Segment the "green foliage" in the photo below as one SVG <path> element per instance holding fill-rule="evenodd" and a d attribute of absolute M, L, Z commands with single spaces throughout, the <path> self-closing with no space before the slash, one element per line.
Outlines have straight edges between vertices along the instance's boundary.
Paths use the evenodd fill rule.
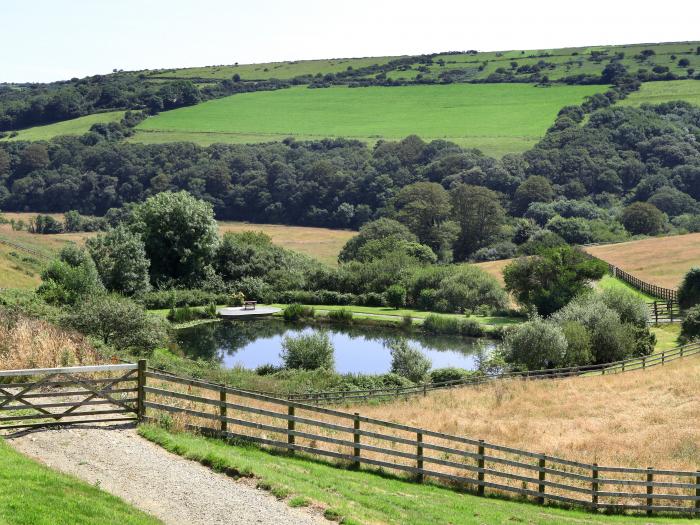
<path fill-rule="evenodd" d="M 499 195 L 494 191 L 484 187 L 465 184 L 459 184 L 451 189 L 450 194 L 454 220 L 458 223 L 460 230 L 459 236 L 454 247 L 455 257 L 459 260 L 465 260 L 474 252 L 495 240 L 505 222 L 506 214 L 504 209 L 501 205 Z"/>
<path fill-rule="evenodd" d="M 124 226 L 120 225 L 104 234 L 87 240 L 86 245 L 94 261 L 102 282 L 108 290 L 118 292 L 128 296 L 140 295 L 150 290 L 149 272 L 150 262 L 146 255 L 145 246 L 139 235 L 132 232 Z"/>
<path fill-rule="evenodd" d="M 432 365 L 430 360 L 426 357 L 417 349 L 409 345 L 406 340 L 401 339 L 390 344 L 391 356 L 392 356 L 391 369 L 392 373 L 405 377 L 415 383 L 422 382 L 425 378 Z"/>
<path fill-rule="evenodd" d="M 403 224 L 395 220 L 387 218 L 381 218 L 374 221 L 368 222 L 361 227 L 357 236 L 350 238 L 341 251 L 338 258 L 340 262 L 347 262 L 357 259 L 361 248 L 370 241 L 382 241 L 387 240 L 404 241 L 410 243 L 417 242 L 418 238 Z"/>
<path fill-rule="evenodd" d="M 627 323 L 641 327 L 645 327 L 648 319 L 648 307 L 644 299 L 638 294 L 623 287 L 611 287 L 603 290 L 601 297 L 603 303 L 618 314 L 622 323 Z"/>
<path fill-rule="evenodd" d="M 137 299 L 147 309 L 161 309 L 187 306 L 205 306 L 209 304 L 224 304 L 234 306 L 242 306 L 242 300 L 239 292 L 231 293 L 232 294 L 211 292 L 199 289 L 171 289 L 169 290 L 163 290 L 151 291 L 141 295 Z"/>
<path fill-rule="evenodd" d="M 575 296 L 587 290 L 589 280 L 599 280 L 607 272 L 607 265 L 601 261 L 592 258 L 579 249 L 566 246 L 546 250 L 535 256 L 519 259 L 506 266 L 504 270 L 504 278 L 507 290 L 514 294 L 520 304 L 535 307 L 541 315 L 548 315 L 563 307 Z"/>
<path fill-rule="evenodd" d="M 180 307 L 172 307 L 167 316 L 168 320 L 174 323 L 183 323 L 192 321 L 198 319 L 202 318 L 202 313 L 198 310 L 194 309 L 187 305 Z"/>
<path fill-rule="evenodd" d="M 684 339 L 689 340 L 700 338 L 700 305 L 689 308 L 687 312 L 682 324 L 681 335 Z"/>
<path fill-rule="evenodd" d="M 550 202 L 554 197 L 555 193 L 549 180 L 542 176 L 534 175 L 531 176 L 518 186 L 512 200 L 513 212 L 517 215 L 523 215 L 531 204 L 537 202 Z"/>
<path fill-rule="evenodd" d="M 577 321 L 565 321 L 560 325 L 567 342 L 567 348 L 560 364 L 564 367 L 592 364 L 593 360 L 591 337 L 588 331 L 584 325 Z"/>
<path fill-rule="evenodd" d="M 476 371 L 471 371 L 455 367 L 448 367 L 444 368 L 434 369 L 430 371 L 430 383 L 442 383 L 454 381 L 461 381 L 480 375 L 480 372 Z"/>
<path fill-rule="evenodd" d="M 90 297 L 78 304 L 66 314 L 64 321 L 65 324 L 85 334 L 97 337 L 105 344 L 113 347 L 117 350 L 126 350 L 144 355 L 148 355 L 157 347 L 165 345 L 167 330 L 163 320 L 144 311 L 141 306 L 129 299 L 114 294 Z"/>
<path fill-rule="evenodd" d="M 136 207 L 133 212 L 134 230 L 141 234 L 150 264 L 151 282 L 170 281 L 189 283 L 195 283 L 201 280 L 206 268 L 211 265 L 219 245 L 218 228 L 211 205 L 183 191 L 177 193 L 165 192 L 155 195 Z"/>
<path fill-rule="evenodd" d="M 406 304 L 407 291 L 404 287 L 398 284 L 394 284 L 388 288 L 385 293 L 386 303 L 393 308 L 398 309 L 404 307 Z"/>
<path fill-rule="evenodd" d="M 36 291 L 47 303 L 57 305 L 72 305 L 85 300 L 85 299 L 103 294 L 105 290 L 92 259 L 86 251 L 70 245 L 62 249 L 58 259 L 53 260 L 45 269 L 41 275 L 43 282 Z"/>
<path fill-rule="evenodd" d="M 285 321 L 289 321 L 294 322 L 304 319 L 313 318 L 315 313 L 314 308 L 312 307 L 296 303 L 294 303 L 287 306 L 283 311 L 283 316 Z"/>
<path fill-rule="evenodd" d="M 568 345 L 564 331 L 558 325 L 551 321 L 536 317 L 530 321 L 523 323 L 507 334 L 504 342 L 506 359 L 510 363 L 524 367 L 529 370 L 537 370 L 560 367 L 565 361 Z"/>
<path fill-rule="evenodd" d="M 685 309 L 700 304 L 700 267 L 693 267 L 686 274 L 681 285 L 678 290 L 678 301 L 681 307 Z"/>
<path fill-rule="evenodd" d="M 460 335 L 468 337 L 479 337 L 484 335 L 484 330 L 482 326 L 478 321 L 471 319 L 467 319 L 450 316 L 434 314 L 429 314 L 424 320 L 422 327 L 426 332 L 434 334 L 441 334 Z"/>
<path fill-rule="evenodd" d="M 641 202 L 635 202 L 624 209 L 621 219 L 623 225 L 631 234 L 646 234 L 653 235 L 659 233 L 663 228 L 665 221 L 665 216 L 657 207 L 652 204 Z"/>
<path fill-rule="evenodd" d="M 353 312 L 349 309 L 345 308 L 341 308 L 336 310 L 330 310 L 327 315 L 330 320 L 337 323 L 342 324 L 351 324 L 353 319 Z"/>
<path fill-rule="evenodd" d="M 332 371 L 334 366 L 334 348 L 327 333 L 323 332 L 317 332 L 309 334 L 303 334 L 295 337 L 286 336 L 282 342 L 282 350 L 280 355 L 286 368 L 291 369 L 314 370 L 322 369 Z"/>

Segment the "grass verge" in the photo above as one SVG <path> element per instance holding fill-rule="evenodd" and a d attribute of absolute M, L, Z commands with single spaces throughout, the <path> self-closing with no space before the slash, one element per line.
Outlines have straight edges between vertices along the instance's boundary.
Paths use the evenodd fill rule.
<path fill-rule="evenodd" d="M 156 426 L 141 426 L 139 432 L 142 436 L 174 453 L 234 476 L 255 476 L 260 480 L 258 486 L 287 497 L 289 505 L 298 506 L 299 502 L 313 502 L 325 508 L 324 516 L 347 524 L 360 523 L 415 525 L 430 523 L 471 524 L 524 522 L 534 524 L 570 523 L 583 524 L 614 523 L 655 524 L 688 522 L 682 519 L 614 516 L 598 515 L 582 511 L 540 506 L 525 502 L 488 497 L 479 497 L 429 483 L 421 484 L 373 470 L 350 470 L 300 455 L 294 456 L 266 451 L 250 445 L 232 445 L 219 440 L 183 433 L 170 432 Z"/>
<path fill-rule="evenodd" d="M 72 477 L 55 472 L 21 455 L 0 439 L 0 523 L 4 525 L 77 525 L 81 524 L 122 525 L 154 525 L 161 522 L 130 506 L 119 499 L 99 489 Z"/>

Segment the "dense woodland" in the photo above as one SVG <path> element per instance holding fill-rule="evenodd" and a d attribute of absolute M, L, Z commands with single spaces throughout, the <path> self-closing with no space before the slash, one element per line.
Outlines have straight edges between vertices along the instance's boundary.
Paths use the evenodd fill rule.
<path fill-rule="evenodd" d="M 354 140 L 293 141 L 254 145 L 217 145 L 202 147 L 184 142 L 149 146 L 119 141 L 130 128 L 122 123 L 94 126 L 91 132 L 81 137 L 61 137 L 46 143 L 11 142 L 0 145 L 0 209 L 7 211 L 79 212 L 84 215 L 119 216 L 117 210 L 163 191 L 183 190 L 211 204 L 218 219 L 354 228 L 381 217 L 394 218 L 406 225 L 419 242 L 430 247 L 440 260 L 498 259 L 526 250 L 528 241 L 580 243 L 621 240 L 637 234 L 653 234 L 671 230 L 698 231 L 700 190 L 700 108 L 681 102 L 638 108 L 611 105 L 607 96 L 597 95 L 581 106 L 564 107 L 543 140 L 532 150 L 495 159 L 441 140 L 426 143 L 414 135 L 399 142 L 380 142 L 373 148 Z"/>

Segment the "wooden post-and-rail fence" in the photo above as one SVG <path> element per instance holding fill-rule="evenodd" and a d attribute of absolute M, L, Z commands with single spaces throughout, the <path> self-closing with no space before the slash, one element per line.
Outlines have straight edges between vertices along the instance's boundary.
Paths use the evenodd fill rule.
<path fill-rule="evenodd" d="M 144 360 L 136 364 L 29 370 L 0 371 L 0 409 L 16 414 L 0 418 L 0 423 L 13 422 L 7 428 L 25 428 L 93 422 L 141 420 L 164 423 L 208 435 L 339 460 L 354 468 L 366 465 L 408 474 L 417 481 L 438 480 L 470 489 L 478 495 L 489 493 L 527 497 L 540 504 L 554 502 L 583 507 L 593 510 L 679 513 L 700 517 L 700 472 L 599 465 L 562 458 L 412 426 L 243 390 L 148 369 Z M 63 398 L 61 402 L 44 402 L 53 397 Z M 25 419 L 35 422 L 14 424 Z"/>
<path fill-rule="evenodd" d="M 612 264 L 607 263 L 611 275 L 624 281 L 639 290 L 648 295 L 662 299 L 666 301 L 670 301 L 677 302 L 678 298 L 677 290 L 667 288 L 648 283 Z"/>

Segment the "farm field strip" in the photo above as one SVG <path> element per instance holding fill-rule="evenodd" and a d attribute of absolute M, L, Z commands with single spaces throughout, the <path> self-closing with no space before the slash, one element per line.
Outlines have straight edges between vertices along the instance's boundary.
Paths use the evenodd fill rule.
<path fill-rule="evenodd" d="M 623 106 L 639 106 L 643 104 L 659 104 L 677 100 L 682 100 L 696 105 L 700 105 L 700 81 L 696 80 L 678 80 L 676 81 L 663 81 L 643 83 L 638 91 L 632 93 L 625 99 L 618 103 Z"/>
<path fill-rule="evenodd" d="M 0 140 L 11 141 L 18 141 L 22 140 L 31 141 L 49 140 L 57 136 L 68 135 L 81 135 L 88 132 L 93 124 L 116 122 L 122 119 L 124 115 L 125 111 L 112 111 L 92 114 L 77 118 L 45 125 L 32 127 L 19 131 L 17 136 Z"/>
<path fill-rule="evenodd" d="M 185 138 L 202 134 L 205 142 L 218 139 L 236 142 L 250 142 L 257 137 L 273 140 L 289 136 L 308 137 L 351 137 L 373 142 L 379 139 L 398 140 L 415 133 L 426 140 L 443 139 L 474 147 L 478 145 L 488 154 L 524 151 L 542 137 L 562 106 L 580 103 L 585 96 L 604 91 L 607 86 L 556 86 L 541 88 L 528 84 L 452 84 L 437 86 L 419 86 L 309 89 L 305 87 L 295 87 L 283 90 L 241 94 L 163 113 L 145 120 L 137 126 L 137 135 L 131 140 L 151 142 L 157 140 L 153 136 L 160 132 Z"/>

